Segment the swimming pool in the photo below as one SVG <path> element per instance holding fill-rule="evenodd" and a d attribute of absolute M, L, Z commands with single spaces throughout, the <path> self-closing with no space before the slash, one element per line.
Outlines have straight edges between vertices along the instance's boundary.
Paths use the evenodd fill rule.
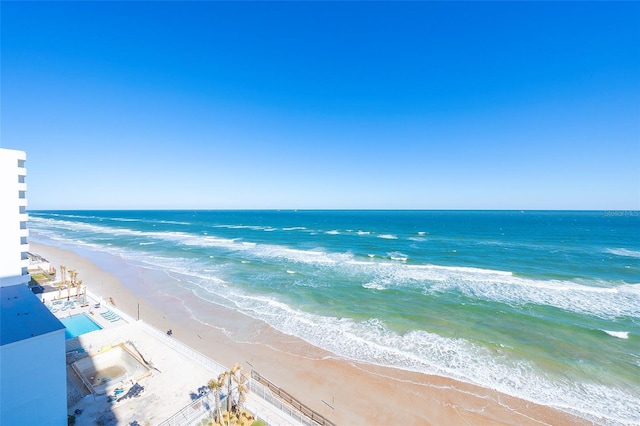
<path fill-rule="evenodd" d="M 73 316 L 60 319 L 60 320 L 66 328 L 65 333 L 65 339 L 70 339 L 94 331 L 103 329 L 98 324 L 85 314 L 79 314 Z"/>
<path fill-rule="evenodd" d="M 151 371 L 145 366 L 141 360 L 128 349 L 126 345 L 122 344 L 109 349 L 103 348 L 103 351 L 95 355 L 81 359 L 73 363 L 72 367 L 91 391 L 96 394 L 104 394 L 121 385 L 123 381 L 129 380 L 137 381 L 151 374 Z"/>

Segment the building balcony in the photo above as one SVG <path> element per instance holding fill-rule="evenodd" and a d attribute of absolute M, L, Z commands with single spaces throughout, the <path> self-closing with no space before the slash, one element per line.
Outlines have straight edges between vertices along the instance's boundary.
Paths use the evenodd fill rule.
<path fill-rule="evenodd" d="M 19 182 L 17 186 L 17 189 L 20 191 L 27 191 L 27 183 L 23 182 Z"/>
<path fill-rule="evenodd" d="M 20 245 L 20 249 L 22 253 L 26 254 L 30 249 L 30 245 L 28 243 L 24 243 Z"/>
<path fill-rule="evenodd" d="M 27 198 L 26 197 L 24 198 L 19 198 L 17 204 L 17 205 L 21 207 L 22 206 L 27 206 L 28 204 Z"/>
<path fill-rule="evenodd" d="M 19 237 L 25 237 L 25 238 L 29 236 L 29 229 L 27 228 L 23 228 L 25 229 L 20 229 L 19 233 Z"/>
<path fill-rule="evenodd" d="M 20 213 L 22 214 L 18 214 L 18 219 L 20 222 L 24 222 L 26 224 L 28 221 L 28 214 L 26 213 Z"/>

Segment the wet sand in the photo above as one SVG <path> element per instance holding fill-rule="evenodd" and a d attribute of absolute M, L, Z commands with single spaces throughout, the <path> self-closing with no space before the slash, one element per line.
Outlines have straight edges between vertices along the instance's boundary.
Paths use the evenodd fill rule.
<path fill-rule="evenodd" d="M 159 329 L 173 331 L 173 336 L 225 366 L 238 362 L 247 370 L 252 368 L 314 410 L 339 425 L 581 425 L 593 423 L 552 408 L 532 403 L 491 390 L 446 378 L 357 362 L 339 357 L 313 346 L 298 338 L 281 333 L 261 322 L 228 308 L 201 300 L 187 290 L 175 295 L 175 278 L 161 272 L 135 267 L 116 256 L 101 255 L 97 257 L 83 250 L 72 251 L 30 242 L 31 252 L 43 255 L 57 270 L 61 264 L 79 272 L 78 278 L 94 293 L 105 298 L 112 298 L 116 306 L 135 318 L 139 317 Z M 206 312 L 206 318 L 194 319 L 189 311 Z M 173 287 L 172 295 L 168 295 L 162 288 Z"/>

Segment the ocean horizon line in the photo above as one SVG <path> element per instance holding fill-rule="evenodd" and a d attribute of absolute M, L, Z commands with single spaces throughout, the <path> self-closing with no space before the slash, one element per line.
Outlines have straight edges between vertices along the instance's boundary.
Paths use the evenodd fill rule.
<path fill-rule="evenodd" d="M 451 208 L 436 209 L 414 208 L 306 208 L 97 208 L 93 209 L 89 208 L 48 208 L 46 209 L 27 209 L 27 212 L 75 212 L 82 211 L 115 212 L 119 211 L 140 212 L 160 212 L 170 212 L 174 211 L 179 212 L 191 211 L 212 212 L 255 212 L 259 211 L 274 212 L 282 211 L 289 212 L 329 212 L 333 211 L 338 212 L 410 212 L 510 212 L 531 213 L 552 212 L 556 213 L 561 212 L 593 212 L 597 213 L 616 212 L 627 213 L 632 216 L 640 216 L 640 209 L 516 209 L 500 209 L 496 208 L 480 209 L 455 209 Z"/>

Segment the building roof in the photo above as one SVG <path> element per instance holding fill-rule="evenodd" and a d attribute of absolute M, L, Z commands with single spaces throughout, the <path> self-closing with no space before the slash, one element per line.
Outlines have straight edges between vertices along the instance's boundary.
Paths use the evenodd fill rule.
<path fill-rule="evenodd" d="M 66 328 L 31 291 L 26 285 L 14 285 L 12 286 L 0 287 L 0 345 L 5 345 L 59 330 Z"/>

